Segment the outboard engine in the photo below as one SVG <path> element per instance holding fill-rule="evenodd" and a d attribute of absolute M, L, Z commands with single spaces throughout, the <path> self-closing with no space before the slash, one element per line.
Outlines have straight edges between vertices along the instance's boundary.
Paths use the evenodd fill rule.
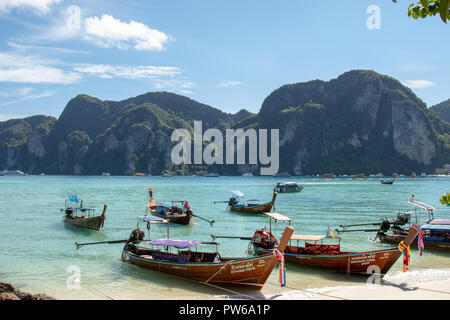
<path fill-rule="evenodd" d="M 129 243 L 138 243 L 143 240 L 144 240 L 145 235 L 144 231 L 143 231 L 138 228 L 134 230 L 133 230 L 128 240 Z"/>
<path fill-rule="evenodd" d="M 252 242 L 254 246 L 263 248 L 264 249 L 273 249 L 276 245 L 277 247 L 278 243 L 275 237 L 270 231 L 265 228 L 261 229 L 258 229 L 254 234 L 253 239 L 252 237 Z"/>
<path fill-rule="evenodd" d="M 410 214 L 406 213 L 400 213 L 398 214 L 397 215 L 397 220 L 396 222 L 400 225 L 408 224 L 410 221 Z"/>
<path fill-rule="evenodd" d="M 237 198 L 233 197 L 232 196 L 229 200 L 228 205 L 232 207 L 233 206 L 236 204 L 237 204 Z"/>

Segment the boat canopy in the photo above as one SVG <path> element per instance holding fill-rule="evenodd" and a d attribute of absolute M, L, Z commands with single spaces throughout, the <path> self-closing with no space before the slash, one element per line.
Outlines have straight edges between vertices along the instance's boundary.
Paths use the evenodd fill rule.
<path fill-rule="evenodd" d="M 207 241 L 208 242 L 203 241 L 183 240 L 176 240 L 165 238 L 167 239 L 160 239 L 154 240 L 149 243 L 151 245 L 170 246 L 178 248 L 189 248 L 198 244 L 213 244 L 217 245 L 218 243 L 217 242 L 213 242 Z"/>
<path fill-rule="evenodd" d="M 168 223 L 168 220 L 158 217 L 154 216 L 150 216 L 147 215 L 143 216 L 139 216 L 139 221 L 143 222 L 156 223 Z"/>
<path fill-rule="evenodd" d="M 170 246 L 176 247 L 179 248 L 189 248 L 198 244 L 202 243 L 201 241 L 185 240 L 181 240 L 163 239 L 156 239 L 158 240 L 154 240 L 149 243 L 151 245 Z"/>
<path fill-rule="evenodd" d="M 244 197 L 244 194 L 241 192 L 237 190 L 231 190 L 231 193 L 235 195 L 237 197 Z"/>
<path fill-rule="evenodd" d="M 431 206 L 421 202 L 414 200 L 414 195 L 412 195 L 412 197 L 408 200 L 408 204 L 409 203 L 412 205 L 427 211 L 431 211 L 436 210 L 435 208 Z"/>
<path fill-rule="evenodd" d="M 421 229 L 424 230 L 443 231 L 450 232 L 450 225 L 446 224 L 425 224 L 421 226 Z"/>
<path fill-rule="evenodd" d="M 428 224 L 433 225 L 450 225 L 450 219 L 438 219 L 430 221 L 429 220 Z"/>
<path fill-rule="evenodd" d="M 73 211 L 83 211 L 81 212 L 88 211 L 94 211 L 94 209 L 86 208 L 78 207 L 74 208 L 70 207 L 71 208 L 67 208 Z"/>
<path fill-rule="evenodd" d="M 283 182 L 278 184 L 282 185 L 297 185 L 297 183 L 295 182 Z"/>
<path fill-rule="evenodd" d="M 309 241 L 319 241 L 328 238 L 333 238 L 331 237 L 324 236 L 310 235 L 299 235 L 293 234 L 290 240 L 294 240 Z M 340 239 L 340 237 L 333 237 L 336 239 Z"/>
<path fill-rule="evenodd" d="M 264 214 L 278 221 L 292 221 L 292 218 L 289 217 L 282 214 L 278 212 L 264 212 Z"/>

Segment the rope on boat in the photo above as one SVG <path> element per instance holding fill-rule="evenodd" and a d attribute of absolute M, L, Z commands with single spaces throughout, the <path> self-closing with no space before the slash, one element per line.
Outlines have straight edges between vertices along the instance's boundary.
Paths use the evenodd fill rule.
<path fill-rule="evenodd" d="M 212 279 L 219 273 L 228 265 L 233 261 L 231 260 L 229 261 L 225 264 L 214 274 L 208 279 L 205 281 L 203 282 L 206 283 L 207 283 Z"/>

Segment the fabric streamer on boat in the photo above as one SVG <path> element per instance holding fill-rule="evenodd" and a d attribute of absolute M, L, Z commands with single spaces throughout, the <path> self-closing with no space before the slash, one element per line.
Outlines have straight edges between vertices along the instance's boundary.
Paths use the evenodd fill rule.
<path fill-rule="evenodd" d="M 276 257 L 278 261 L 279 267 L 279 281 L 281 285 L 281 287 L 285 287 L 286 285 L 286 271 L 284 257 L 283 253 L 279 250 L 278 249 L 274 249 L 273 253 Z"/>
<path fill-rule="evenodd" d="M 410 268 L 408 268 L 410 260 L 411 260 L 410 253 L 410 246 L 407 245 L 403 242 L 405 241 L 401 241 L 398 246 L 399 250 L 403 253 L 403 272 L 405 272 Z"/>
<path fill-rule="evenodd" d="M 333 233 L 331 228 L 329 226 L 326 234 L 327 237 L 335 238 L 334 233 Z"/>
<path fill-rule="evenodd" d="M 77 203 L 79 202 L 78 199 L 79 198 L 75 195 L 69 195 L 68 197 L 69 201 Z"/>
<path fill-rule="evenodd" d="M 415 226 L 417 225 L 412 225 L 412 228 L 418 231 L 418 248 L 420 256 L 422 256 L 422 252 L 424 248 L 423 235 L 423 233 L 420 227 Z"/>

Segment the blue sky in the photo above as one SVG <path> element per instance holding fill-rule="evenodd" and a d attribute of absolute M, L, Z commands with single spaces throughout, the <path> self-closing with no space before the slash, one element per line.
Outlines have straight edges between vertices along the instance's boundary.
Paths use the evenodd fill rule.
<path fill-rule="evenodd" d="M 345 0 L 341 1 L 271 0 L 220 1 L 194 0 L 101 1 L 51 0 L 0 0 L 0 121 L 37 114 L 59 116 L 67 102 L 76 95 L 84 93 L 106 100 L 121 100 L 150 91 L 169 91 L 184 95 L 233 114 L 242 108 L 257 112 L 266 96 L 283 84 L 301 82 L 315 79 L 330 80 L 351 69 L 370 69 L 396 78 L 409 87 L 429 106 L 450 98 L 450 63 L 447 57 L 450 50 L 450 26 L 445 24 L 436 16 L 417 21 L 407 17 L 408 0 L 396 4 L 388 0 Z M 374 12 L 367 9 L 374 5 L 379 8 L 380 20 L 373 20 Z M 379 28 L 368 28 L 367 21 L 380 21 Z"/>

